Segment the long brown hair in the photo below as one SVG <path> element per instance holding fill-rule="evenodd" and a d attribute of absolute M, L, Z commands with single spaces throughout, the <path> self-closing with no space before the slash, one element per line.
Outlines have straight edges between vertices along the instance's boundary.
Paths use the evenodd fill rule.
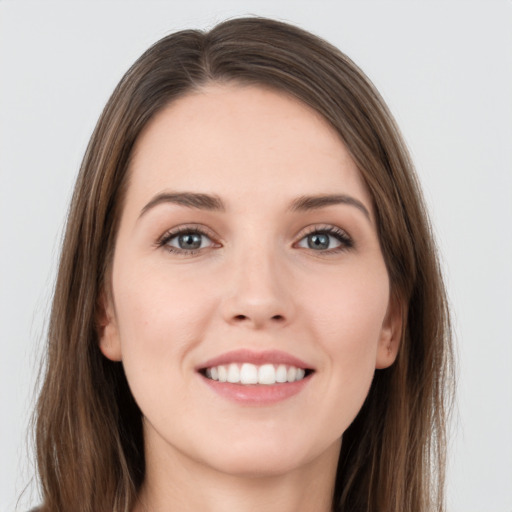
<path fill-rule="evenodd" d="M 50 320 L 45 378 L 36 412 L 37 461 L 42 490 L 44 512 L 127 512 L 132 508 L 145 473 L 141 414 L 128 388 L 121 363 L 109 361 L 99 352 L 97 322 L 99 294 L 108 286 L 108 276 L 125 190 L 129 181 L 127 172 L 134 143 L 148 121 L 169 102 L 208 82 L 237 82 L 263 85 L 293 95 L 320 113 L 338 132 L 358 166 L 373 198 L 380 242 L 395 297 L 404 304 L 401 347 L 396 362 L 389 369 L 377 370 L 368 396 L 358 416 L 343 436 L 332 509 L 339 512 L 422 512 L 443 510 L 446 413 L 451 395 L 452 355 L 448 307 L 431 229 L 410 158 L 392 116 L 370 81 L 346 56 L 325 41 L 291 25 L 267 19 L 245 18 L 223 22 L 207 32 L 187 30 L 164 37 L 144 53 L 122 78 L 103 111 L 91 139 L 82 164 L 70 208 Z"/>

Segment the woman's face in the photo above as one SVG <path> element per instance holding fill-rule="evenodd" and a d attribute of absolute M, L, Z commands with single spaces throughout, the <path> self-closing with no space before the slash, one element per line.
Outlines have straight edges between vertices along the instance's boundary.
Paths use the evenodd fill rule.
<path fill-rule="evenodd" d="M 144 432 L 148 453 L 181 457 L 226 473 L 254 475 L 285 473 L 325 457 L 336 460 L 342 435 L 361 408 L 376 369 L 390 365 L 395 358 L 400 331 L 400 309 L 391 305 L 388 275 L 378 241 L 371 199 L 355 164 L 335 131 L 315 112 L 292 97 L 260 87 L 232 85 L 211 85 L 171 103 L 151 121 L 137 141 L 130 167 L 130 179 L 115 248 L 110 297 L 106 302 L 100 346 L 107 358 L 122 361 L 132 392 L 144 416 Z"/>

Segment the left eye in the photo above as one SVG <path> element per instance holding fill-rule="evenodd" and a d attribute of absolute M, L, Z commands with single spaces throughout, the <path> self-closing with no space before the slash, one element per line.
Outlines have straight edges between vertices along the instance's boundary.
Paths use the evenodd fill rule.
<path fill-rule="evenodd" d="M 342 248 L 347 248 L 351 246 L 351 242 L 347 235 L 343 234 L 334 233 L 326 231 L 315 231 L 302 238 L 298 243 L 298 247 L 310 249 L 317 251 L 325 251 Z"/>
<path fill-rule="evenodd" d="M 188 231 L 173 235 L 172 235 L 163 243 L 172 250 L 194 251 L 208 247 L 213 244 L 212 240 L 204 234 L 196 231 Z"/>

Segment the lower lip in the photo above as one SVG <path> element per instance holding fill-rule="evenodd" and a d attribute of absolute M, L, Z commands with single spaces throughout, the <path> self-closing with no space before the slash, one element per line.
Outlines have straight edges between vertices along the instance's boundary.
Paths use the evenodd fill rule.
<path fill-rule="evenodd" d="M 281 402 L 296 395 L 301 392 L 311 379 L 312 375 L 306 377 L 299 381 L 288 383 L 283 383 L 272 385 L 246 385 L 215 381 L 200 375 L 207 385 L 214 391 L 221 396 L 239 404 L 251 405 L 255 406 L 260 405 L 269 405 Z"/>

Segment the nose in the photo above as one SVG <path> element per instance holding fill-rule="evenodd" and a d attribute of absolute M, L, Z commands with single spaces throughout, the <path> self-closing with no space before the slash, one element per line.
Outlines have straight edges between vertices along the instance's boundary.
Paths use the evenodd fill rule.
<path fill-rule="evenodd" d="M 292 299 L 291 280 L 285 266 L 274 253 L 263 254 L 259 251 L 252 251 L 251 255 L 246 253 L 239 255 L 236 261 L 231 262 L 227 286 L 227 291 L 222 306 L 222 313 L 225 321 L 233 325 L 243 326 L 254 329 L 272 328 L 287 325 L 291 320 L 294 313 L 294 304 Z"/>

